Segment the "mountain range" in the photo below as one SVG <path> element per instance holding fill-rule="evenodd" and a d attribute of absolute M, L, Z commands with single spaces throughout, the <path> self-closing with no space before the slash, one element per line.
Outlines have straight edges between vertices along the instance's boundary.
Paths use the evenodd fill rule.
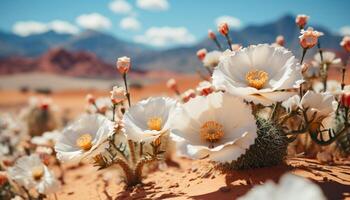
<path fill-rule="evenodd" d="M 87 69 L 86 76 L 108 76 L 112 69 L 116 58 L 125 55 L 131 57 L 133 61 L 133 68 L 140 71 L 151 70 L 168 70 L 180 72 L 190 72 L 195 70 L 195 67 L 200 66 L 200 62 L 196 59 L 196 51 L 201 48 L 206 48 L 209 50 L 214 50 L 215 46 L 213 42 L 206 38 L 193 45 L 162 50 L 157 50 L 147 46 L 121 40 L 108 34 L 90 30 L 87 30 L 77 35 L 61 34 L 51 31 L 42 34 L 32 35 L 25 37 L 18 36 L 14 34 L 0 31 L 0 74 L 13 73 L 19 71 L 31 71 L 35 70 L 44 71 L 50 71 L 54 73 L 62 73 L 74 76 L 82 76 Z M 298 42 L 299 30 L 294 21 L 294 16 L 290 15 L 285 15 L 275 21 L 266 24 L 258 25 L 251 25 L 239 30 L 234 30 L 230 31 L 230 35 L 234 43 L 238 43 L 244 46 L 261 43 L 273 43 L 277 35 L 284 35 L 286 42 L 285 46 L 293 51 L 298 58 L 301 52 Z M 342 37 L 334 34 L 326 28 L 315 25 L 311 25 L 316 29 L 326 34 L 320 39 L 322 47 L 336 51 L 340 50 L 339 43 Z M 226 44 L 222 37 L 218 36 L 222 44 Z"/>

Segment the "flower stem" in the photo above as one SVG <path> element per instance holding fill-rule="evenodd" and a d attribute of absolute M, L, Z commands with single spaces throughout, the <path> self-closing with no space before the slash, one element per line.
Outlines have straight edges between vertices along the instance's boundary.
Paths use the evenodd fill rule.
<path fill-rule="evenodd" d="M 321 45 L 319 40 L 317 44 L 319 54 L 320 54 L 322 69 L 322 75 L 323 89 L 324 93 L 327 89 L 327 85 L 328 73 L 328 68 L 327 64 L 324 63 L 323 52 L 322 48 L 321 50 Z"/>
<path fill-rule="evenodd" d="M 123 78 L 126 92 L 126 95 L 128 102 L 129 107 L 131 107 L 130 93 L 129 92 L 127 82 L 127 76 L 125 72 L 123 75 Z"/>
<path fill-rule="evenodd" d="M 307 48 L 303 48 L 302 57 L 300 63 L 301 66 L 303 63 L 303 61 L 307 51 Z"/>
<path fill-rule="evenodd" d="M 115 120 L 115 115 L 116 105 L 117 104 L 113 103 L 112 111 L 113 111 L 112 121 L 114 122 Z"/>
<path fill-rule="evenodd" d="M 128 140 L 128 144 L 130 152 L 131 159 L 133 164 L 136 164 L 136 160 L 135 149 L 134 142 L 132 140 Z"/>
<path fill-rule="evenodd" d="M 232 52 L 232 41 L 228 33 L 227 35 L 226 33 L 225 37 L 229 46 L 229 48 Z"/>
<path fill-rule="evenodd" d="M 346 61 L 345 65 L 342 70 L 342 76 L 341 85 L 341 89 L 344 90 L 345 84 L 345 75 L 346 71 L 347 63 Z"/>
<path fill-rule="evenodd" d="M 222 48 L 218 40 L 216 39 L 218 38 L 214 38 L 213 40 L 220 51 L 222 51 Z"/>

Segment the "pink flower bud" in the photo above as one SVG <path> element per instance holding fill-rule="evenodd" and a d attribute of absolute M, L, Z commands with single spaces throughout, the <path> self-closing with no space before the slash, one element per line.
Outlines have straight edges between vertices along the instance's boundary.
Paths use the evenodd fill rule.
<path fill-rule="evenodd" d="M 0 171 L 0 187 L 1 187 L 7 183 L 8 181 L 7 175 L 6 172 L 4 172 Z"/>
<path fill-rule="evenodd" d="M 48 166 L 50 164 L 51 156 L 49 154 L 41 152 L 42 153 L 38 153 L 39 157 L 44 165 Z"/>
<path fill-rule="evenodd" d="M 126 99 L 126 92 L 124 88 L 123 87 L 115 86 L 114 86 L 112 90 L 113 91 L 110 91 L 111 96 L 110 96 L 112 103 L 116 104 L 121 102 Z"/>
<path fill-rule="evenodd" d="M 347 36 L 343 37 L 343 38 L 340 44 L 344 49 L 345 51 L 350 52 L 350 36 Z"/>
<path fill-rule="evenodd" d="M 213 31 L 209 29 L 208 32 L 208 38 L 209 38 L 213 40 L 217 39 L 216 38 L 216 35 Z"/>
<path fill-rule="evenodd" d="M 313 47 L 317 44 L 318 40 L 319 37 L 323 35 L 323 33 L 322 32 L 314 31 L 313 28 L 310 27 L 306 30 L 301 30 L 301 36 L 299 36 L 300 44 L 304 49 L 308 49 Z"/>
<path fill-rule="evenodd" d="M 125 56 L 123 57 L 118 58 L 116 65 L 118 70 L 121 74 L 124 74 L 128 72 L 130 68 L 131 64 L 130 58 Z"/>
<path fill-rule="evenodd" d="M 200 82 L 198 87 L 196 89 L 201 96 L 206 96 L 213 92 L 214 92 L 214 88 L 212 84 L 210 82 L 206 81 L 201 81 L 203 82 Z"/>
<path fill-rule="evenodd" d="M 207 53 L 207 50 L 203 48 L 203 49 L 198 50 L 197 52 L 197 56 L 200 61 L 203 61 Z"/>
<path fill-rule="evenodd" d="M 309 16 L 302 14 L 297 16 L 295 21 L 299 28 L 302 29 L 303 29 L 308 21 L 309 17 Z"/>
<path fill-rule="evenodd" d="M 178 91 L 178 88 L 177 83 L 175 79 L 172 78 L 168 80 L 166 84 L 166 86 L 170 89 L 174 91 Z"/>
<path fill-rule="evenodd" d="M 228 35 L 229 31 L 229 27 L 227 23 L 225 22 L 224 22 L 219 25 L 218 30 L 221 34 L 225 36 Z"/>
<path fill-rule="evenodd" d="M 86 101 L 90 104 L 94 104 L 95 102 L 95 97 L 91 94 L 87 94 L 86 97 Z"/>
<path fill-rule="evenodd" d="M 191 98 L 195 98 L 196 96 L 196 94 L 194 90 L 192 89 L 190 89 L 186 91 L 181 95 L 182 100 L 184 103 L 188 102 Z"/>
<path fill-rule="evenodd" d="M 350 92 L 346 92 L 348 93 L 343 93 L 341 96 L 341 102 L 340 100 L 341 105 L 343 105 L 345 107 L 350 108 Z"/>
<path fill-rule="evenodd" d="M 284 37 L 281 35 L 280 35 L 276 37 L 275 42 L 277 44 L 281 46 L 284 46 L 285 42 Z"/>

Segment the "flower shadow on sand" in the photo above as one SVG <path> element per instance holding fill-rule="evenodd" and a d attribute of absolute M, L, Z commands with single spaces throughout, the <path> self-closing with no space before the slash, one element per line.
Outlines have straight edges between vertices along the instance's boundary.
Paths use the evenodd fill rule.
<path fill-rule="evenodd" d="M 350 166 L 348 165 L 340 165 L 334 164 L 333 166 L 323 165 L 316 161 L 312 160 L 295 158 L 295 159 L 288 160 L 287 164 L 273 167 L 250 170 L 230 171 L 226 173 L 225 178 L 226 186 L 220 187 L 216 191 L 200 195 L 192 196 L 190 198 L 197 199 L 213 200 L 222 199 L 235 199 L 247 193 L 253 186 L 263 184 L 268 180 L 272 180 L 277 183 L 283 174 L 288 173 L 299 174 L 310 178 L 315 183 L 319 185 L 327 199 L 342 199 L 349 198 L 350 194 L 348 193 L 350 185 L 350 172 L 349 174 Z"/>

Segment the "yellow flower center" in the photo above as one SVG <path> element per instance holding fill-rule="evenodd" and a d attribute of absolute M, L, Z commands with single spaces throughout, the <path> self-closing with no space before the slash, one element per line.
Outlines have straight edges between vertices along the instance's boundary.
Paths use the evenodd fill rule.
<path fill-rule="evenodd" d="M 159 117 L 154 117 L 150 118 L 147 122 L 147 123 L 149 130 L 153 130 L 160 131 L 162 128 L 162 119 Z"/>
<path fill-rule="evenodd" d="M 268 73 L 262 70 L 258 70 L 254 69 L 256 70 L 252 70 L 246 73 L 246 81 L 247 81 L 249 86 L 254 88 L 259 89 L 263 88 L 266 83 L 267 82 L 269 78 Z"/>
<path fill-rule="evenodd" d="M 200 134 L 201 138 L 210 142 L 215 142 L 222 138 L 224 134 L 223 126 L 220 124 L 214 121 L 207 121 L 201 126 L 200 130 Z"/>
<path fill-rule="evenodd" d="M 35 181 L 39 181 L 43 176 L 44 174 L 44 170 L 43 166 L 35 166 L 37 167 L 33 167 L 32 170 L 32 176 Z"/>
<path fill-rule="evenodd" d="M 85 151 L 87 151 L 91 149 L 92 145 L 92 138 L 90 134 L 84 134 L 80 136 L 76 141 L 76 145 L 81 149 Z"/>

